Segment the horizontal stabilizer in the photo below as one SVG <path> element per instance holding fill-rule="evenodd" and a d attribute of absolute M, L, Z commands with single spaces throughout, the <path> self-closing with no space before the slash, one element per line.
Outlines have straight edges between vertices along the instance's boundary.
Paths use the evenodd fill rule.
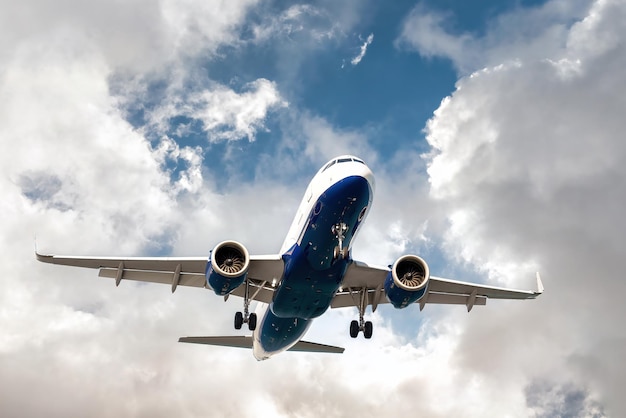
<path fill-rule="evenodd" d="M 179 342 L 211 345 L 231 347 L 246 348 L 251 349 L 253 344 L 252 337 L 246 336 L 201 336 L 199 337 L 183 337 L 179 338 Z"/>
<path fill-rule="evenodd" d="M 344 348 L 305 341 L 300 341 L 287 351 L 311 352 L 328 353 L 336 353 L 340 354 L 344 352 Z"/>
<path fill-rule="evenodd" d="M 179 338 L 179 342 L 211 345 L 231 347 L 246 348 L 252 349 L 253 339 L 251 336 L 201 336 L 199 337 L 183 337 Z M 343 353 L 345 348 L 327 345 L 304 341 L 299 341 L 287 351 L 311 352 L 328 353 Z"/>

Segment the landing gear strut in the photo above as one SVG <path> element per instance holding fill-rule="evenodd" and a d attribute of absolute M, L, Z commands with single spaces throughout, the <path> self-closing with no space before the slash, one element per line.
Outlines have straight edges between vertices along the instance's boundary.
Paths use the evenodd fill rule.
<path fill-rule="evenodd" d="M 359 321 L 353 320 L 350 324 L 350 335 L 352 338 L 356 338 L 359 332 L 363 330 L 363 334 L 366 339 L 370 339 L 372 337 L 373 329 L 373 325 L 371 321 L 364 321 L 364 316 L 365 310 L 367 306 L 367 290 L 368 289 L 364 288 L 359 291 L 360 296 L 360 300 L 358 305 L 359 313 Z"/>
<path fill-rule="evenodd" d="M 338 245 L 334 248 L 333 255 L 333 260 L 348 259 L 349 255 L 349 249 L 343 247 L 343 242 L 345 238 L 345 234 L 348 229 L 348 225 L 342 222 L 336 224 L 331 227 L 332 234 L 336 236 L 338 241 Z"/>
<path fill-rule="evenodd" d="M 245 281 L 244 306 L 244 312 L 236 312 L 234 320 L 234 327 L 238 330 L 242 328 L 243 323 L 247 323 L 250 331 L 254 331 L 256 329 L 257 321 L 257 317 L 256 313 L 249 313 L 250 298 L 249 293 L 249 281 L 247 278 Z"/>

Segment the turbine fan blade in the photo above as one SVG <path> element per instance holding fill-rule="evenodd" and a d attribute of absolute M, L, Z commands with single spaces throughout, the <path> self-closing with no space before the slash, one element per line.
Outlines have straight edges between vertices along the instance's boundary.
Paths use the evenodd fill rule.
<path fill-rule="evenodd" d="M 402 283 L 407 286 L 413 287 L 417 287 L 423 282 L 424 276 L 423 272 L 412 268 L 407 271 L 401 276 L 399 278 Z"/>
<path fill-rule="evenodd" d="M 236 273 L 242 270 L 244 266 L 244 261 L 242 255 L 236 251 L 232 250 L 227 252 L 220 254 L 219 258 L 220 259 L 216 260 L 220 268 L 224 271 L 228 273 Z"/>

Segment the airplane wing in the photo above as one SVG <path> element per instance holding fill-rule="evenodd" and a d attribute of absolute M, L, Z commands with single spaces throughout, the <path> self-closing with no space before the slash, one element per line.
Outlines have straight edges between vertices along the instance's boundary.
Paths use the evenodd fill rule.
<path fill-rule="evenodd" d="M 130 257 L 120 258 L 47 255 L 36 253 L 37 259 L 42 262 L 69 266 L 99 269 L 99 277 L 114 278 L 117 286 L 123 280 L 129 280 L 169 284 L 173 293 L 179 285 L 206 288 L 205 272 L 207 259 L 203 257 Z M 513 299 L 533 299 L 543 292 L 543 287 L 537 274 L 538 291 L 516 290 L 440 278 L 431 276 L 428 287 L 428 294 L 419 300 L 421 310 L 427 304 L 465 304 L 470 311 L 474 305 L 486 305 L 486 298 Z M 389 271 L 388 267 L 371 266 L 363 262 L 353 261 L 348 268 L 341 287 L 332 301 L 331 308 L 359 306 L 361 293 L 365 293 L 367 297 L 366 303 L 375 311 L 379 303 L 388 303 L 384 296 L 383 283 Z M 283 275 L 284 263 L 280 255 L 251 256 L 248 274 L 251 286 L 251 299 L 270 304 L 275 289 L 273 285 Z M 244 285 L 233 290 L 232 295 L 244 297 Z"/>
<path fill-rule="evenodd" d="M 99 276 L 116 279 L 116 286 L 123 280 L 129 280 L 168 284 L 170 285 L 173 293 L 179 285 L 206 288 L 205 272 L 207 263 L 207 257 L 132 257 L 120 258 L 47 255 L 36 253 L 37 260 L 46 263 L 87 268 L 99 269 Z M 280 255 L 265 255 L 263 256 L 251 256 L 248 274 L 252 285 L 251 294 L 251 299 L 267 303 L 271 302 L 274 290 L 272 285 L 273 279 L 280 280 L 284 267 L 284 263 Z M 240 286 L 230 294 L 243 297 L 244 293 L 244 286 Z"/>
<path fill-rule="evenodd" d="M 537 272 L 537 291 L 518 290 L 459 281 L 430 276 L 427 294 L 418 301 L 421 310 L 427 304 L 455 304 L 466 305 L 469 312 L 476 305 L 486 305 L 487 298 L 498 299 L 534 299 L 543 292 L 543 285 Z M 360 306 L 361 295 L 365 293 L 367 305 L 371 305 L 374 312 L 380 303 L 389 303 L 384 295 L 383 283 L 391 268 L 370 265 L 357 261 L 353 261 L 348 268 L 341 287 L 332 302 L 331 307 L 336 308 L 352 306 Z"/>

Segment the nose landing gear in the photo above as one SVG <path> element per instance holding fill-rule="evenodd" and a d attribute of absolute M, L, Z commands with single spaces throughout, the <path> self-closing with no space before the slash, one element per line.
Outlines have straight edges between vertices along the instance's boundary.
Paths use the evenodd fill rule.
<path fill-rule="evenodd" d="M 331 231 L 333 235 L 335 235 L 338 241 L 338 245 L 334 248 L 333 255 L 333 260 L 337 260 L 341 259 L 346 260 L 349 258 L 349 250 L 347 247 L 343 248 L 343 242 L 345 239 L 345 234 L 348 230 L 348 225 L 342 222 L 336 224 L 331 227 Z"/>

